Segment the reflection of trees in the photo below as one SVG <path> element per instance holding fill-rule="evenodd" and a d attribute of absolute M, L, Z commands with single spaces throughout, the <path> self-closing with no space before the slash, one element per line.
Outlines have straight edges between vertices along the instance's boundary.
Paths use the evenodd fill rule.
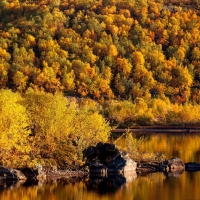
<path fill-rule="evenodd" d="M 144 135 L 146 139 L 146 141 L 139 147 L 139 151 L 141 152 L 145 152 L 156 153 L 156 152 L 165 154 L 167 160 L 168 159 L 172 157 L 178 157 L 185 162 L 200 162 L 200 137 L 198 133 L 197 134 L 193 133 L 195 134 L 190 133 L 186 135 L 185 133 L 172 134 L 158 133 L 148 133 L 148 135 L 145 133 L 138 133 L 134 135 L 136 138 L 141 136 Z M 118 143 L 119 145 L 123 147 L 125 145 L 125 141 L 122 137 Z"/>
<path fill-rule="evenodd" d="M 200 162 L 200 152 L 199 154 L 200 146 L 200 136 L 197 134 L 192 134 L 190 133 L 189 135 L 181 134 L 175 134 L 171 135 L 167 134 L 157 134 L 151 135 L 148 139 L 145 144 L 140 147 L 140 150 L 143 151 L 157 152 L 161 152 L 165 154 L 167 159 L 175 156 L 179 156 L 179 158 L 185 162 Z"/>

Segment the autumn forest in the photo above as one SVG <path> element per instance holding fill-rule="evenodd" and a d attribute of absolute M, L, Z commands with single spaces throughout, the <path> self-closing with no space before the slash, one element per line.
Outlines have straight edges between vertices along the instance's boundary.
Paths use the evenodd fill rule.
<path fill-rule="evenodd" d="M 34 166 L 39 162 L 62 165 L 72 162 L 81 160 L 82 150 L 87 146 L 100 141 L 106 141 L 113 126 L 130 127 L 138 125 L 200 125 L 200 25 L 199 0 L 105 0 L 0 0 L 0 129 L 1 134 L 0 141 L 0 159 L 3 164 L 21 166 Z"/>

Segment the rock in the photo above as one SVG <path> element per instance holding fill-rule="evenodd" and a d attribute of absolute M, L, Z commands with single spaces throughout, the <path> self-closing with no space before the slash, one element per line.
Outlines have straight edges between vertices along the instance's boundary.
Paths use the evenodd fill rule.
<path fill-rule="evenodd" d="M 25 168 L 20 168 L 19 171 L 20 171 L 25 175 L 27 179 L 31 180 L 35 180 L 37 175 L 38 175 L 38 171 L 27 167 Z"/>
<path fill-rule="evenodd" d="M 185 165 L 181 159 L 177 158 L 172 158 L 163 162 L 163 166 L 164 166 L 166 171 L 179 170 L 183 170 L 185 169 Z"/>
<path fill-rule="evenodd" d="M 132 159 L 128 157 L 124 158 L 125 160 L 125 165 L 123 169 L 123 173 L 131 172 L 132 171 L 136 171 L 137 165 L 137 163 Z"/>
<path fill-rule="evenodd" d="M 126 183 L 130 183 L 131 182 L 137 178 L 137 174 L 136 171 L 132 171 L 128 172 L 124 172 L 123 176 L 126 178 Z"/>
<path fill-rule="evenodd" d="M 120 152 L 115 146 L 115 145 L 107 143 L 103 143 L 99 142 L 96 146 L 91 146 L 84 150 L 83 153 L 83 157 L 89 167 L 90 172 L 93 176 L 94 174 L 98 175 L 101 175 L 106 176 L 112 174 L 123 174 L 130 171 L 136 171 L 137 165 L 137 163 L 132 159 L 124 152 Z"/>
<path fill-rule="evenodd" d="M 26 176 L 21 172 L 19 170 L 8 168 L 1 166 L 0 167 L 0 179 L 7 180 L 26 180 Z"/>
<path fill-rule="evenodd" d="M 107 167 L 102 164 L 96 164 L 98 165 L 92 164 L 90 167 L 90 174 L 93 176 L 99 176 L 106 177 L 107 175 Z"/>
<path fill-rule="evenodd" d="M 185 163 L 185 170 L 188 171 L 195 172 L 196 171 L 200 171 L 200 164 L 199 164 L 195 162 L 187 162 L 189 163 Z"/>

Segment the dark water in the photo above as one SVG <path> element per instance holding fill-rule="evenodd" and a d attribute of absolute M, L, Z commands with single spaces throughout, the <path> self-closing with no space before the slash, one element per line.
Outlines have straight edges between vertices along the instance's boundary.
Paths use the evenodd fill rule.
<path fill-rule="evenodd" d="M 166 200 L 200 200 L 200 190 L 199 188 L 200 172 L 184 172 L 181 174 L 171 174 L 155 173 L 143 176 L 138 175 L 135 173 L 129 174 L 125 177 L 119 176 L 113 177 L 109 177 L 102 179 L 97 177 L 92 179 L 87 178 L 87 179 L 81 181 L 75 180 L 70 181 L 68 180 L 52 181 L 48 183 L 41 183 L 41 182 L 33 184 L 8 183 L 4 183 L 0 182 L 0 199 L 3 200 L 91 200 Z M 160 152 L 165 154 L 167 159 L 173 157 L 179 157 L 185 162 L 193 162 L 195 161 L 200 163 L 200 134 L 167 134 L 157 133 L 155 134 L 146 134 L 147 140 L 140 150 L 145 152 L 146 151 L 154 153 L 155 152 Z M 121 143 L 123 146 L 123 139 Z"/>

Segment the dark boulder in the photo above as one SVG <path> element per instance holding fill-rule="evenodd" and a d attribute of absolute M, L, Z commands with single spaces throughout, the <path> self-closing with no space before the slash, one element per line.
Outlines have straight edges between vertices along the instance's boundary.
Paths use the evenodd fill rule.
<path fill-rule="evenodd" d="M 91 174 L 102 175 L 106 176 L 107 174 L 111 174 L 115 173 L 122 174 L 126 172 L 132 171 L 136 171 L 136 169 L 137 165 L 135 161 L 130 158 L 125 152 L 121 152 L 116 148 L 114 144 L 104 143 L 99 142 L 96 146 L 91 146 L 84 150 L 83 153 L 83 158 L 86 162 L 86 165 L 88 165 Z"/>
<path fill-rule="evenodd" d="M 24 174 L 29 181 L 31 180 L 35 180 L 37 175 L 38 175 L 38 170 L 35 170 L 31 168 L 25 167 L 27 168 L 23 168 L 17 169 L 20 171 Z"/>
<path fill-rule="evenodd" d="M 8 168 L 1 166 L 0 167 L 0 179 L 5 180 L 26 180 L 26 176 L 20 171 L 15 169 Z"/>

